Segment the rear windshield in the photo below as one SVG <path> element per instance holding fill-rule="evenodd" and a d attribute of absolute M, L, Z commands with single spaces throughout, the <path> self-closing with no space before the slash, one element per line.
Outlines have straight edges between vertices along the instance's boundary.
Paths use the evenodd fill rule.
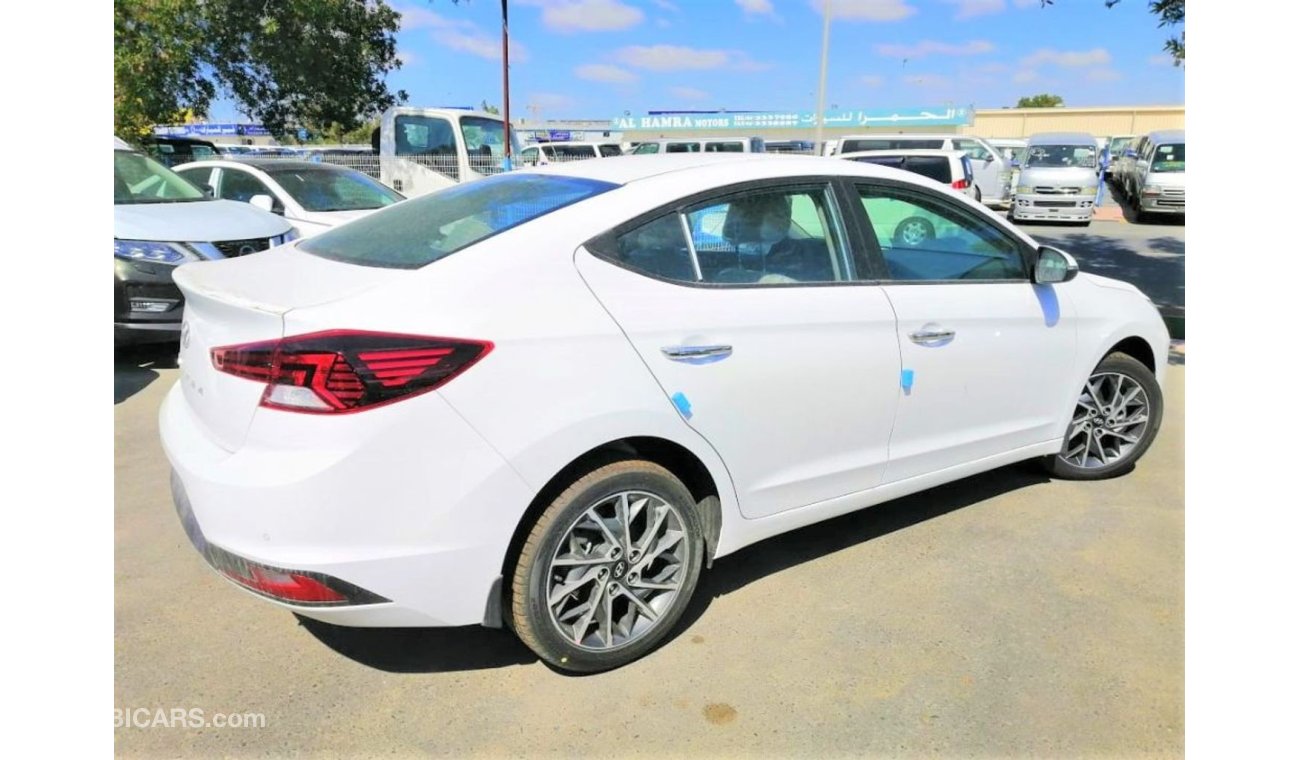
<path fill-rule="evenodd" d="M 907 156 L 904 165 L 905 169 L 944 184 L 948 184 L 952 182 L 951 168 L 949 159 L 945 156 Z"/>
<path fill-rule="evenodd" d="M 301 250 L 324 258 L 367 266 L 412 269 L 421 267 L 492 236 L 561 208 L 615 188 L 615 184 L 580 178 L 516 173 L 499 175 L 459 185 L 401 203 L 321 234 L 300 244 Z"/>
<path fill-rule="evenodd" d="M 1049 168 L 1096 168 L 1097 150 L 1095 145 L 1084 146 L 1072 145 L 1034 145 L 1029 147 L 1025 167 L 1030 168 L 1040 167 Z"/>
<path fill-rule="evenodd" d="M 944 139 L 897 139 L 880 138 L 876 139 L 852 139 L 844 141 L 840 148 L 840 152 L 846 153 L 850 152 L 880 150 L 937 149 L 943 149 Z"/>

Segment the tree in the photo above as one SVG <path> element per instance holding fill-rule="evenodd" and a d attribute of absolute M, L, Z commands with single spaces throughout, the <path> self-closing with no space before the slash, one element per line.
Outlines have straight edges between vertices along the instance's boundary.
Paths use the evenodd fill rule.
<path fill-rule="evenodd" d="M 186 108 L 203 115 L 218 93 L 233 98 L 242 112 L 277 134 L 291 124 L 312 124 L 321 129 L 349 130 L 407 97 L 404 91 L 391 92 L 383 80 L 388 72 L 400 68 L 395 40 L 401 16 L 382 0 L 149 0 L 115 0 L 115 128 L 120 134 L 143 135 L 152 124 L 169 122 Z"/>
<path fill-rule="evenodd" d="M 1185 0 L 1149 0 L 1148 9 L 1159 18 L 1158 27 L 1182 27 L 1185 20 Z M 1182 65 L 1185 61 L 1185 30 L 1167 39 L 1163 48 L 1173 56 L 1175 65 Z M 1105 7 L 1109 9 L 1118 4 L 1122 0 L 1103 0 Z M 1042 8 L 1054 4 L 1055 0 L 1041 0 Z"/>
<path fill-rule="evenodd" d="M 1021 97 L 1016 106 L 1018 108 L 1047 108 L 1061 106 L 1065 105 L 1062 97 L 1058 95 L 1044 93 L 1032 96 Z"/>
<path fill-rule="evenodd" d="M 484 99 L 481 104 L 480 110 L 487 113 L 498 115 L 500 112 L 499 108 L 493 105 L 488 104 Z"/>

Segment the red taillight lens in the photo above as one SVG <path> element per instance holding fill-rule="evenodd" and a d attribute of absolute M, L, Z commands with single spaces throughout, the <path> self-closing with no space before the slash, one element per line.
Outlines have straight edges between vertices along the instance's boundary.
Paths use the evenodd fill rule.
<path fill-rule="evenodd" d="M 210 353 L 216 370 L 244 378 L 267 383 L 261 406 L 299 412 L 322 413 L 351 412 L 389 403 L 437 388 L 470 367 L 493 348 L 492 342 L 448 338 L 341 330 L 316 333 L 263 342 L 214 348 Z"/>
<path fill-rule="evenodd" d="M 957 180 L 952 183 L 952 187 L 955 189 L 962 190 L 967 189 L 970 185 L 968 181 L 964 179 Z"/>
<path fill-rule="evenodd" d="M 248 574 L 244 575 L 232 570 L 222 570 L 223 574 L 236 583 L 250 589 L 287 602 L 322 604 L 345 602 L 349 601 L 347 597 L 314 578 L 304 574 L 278 571 L 250 564 Z"/>

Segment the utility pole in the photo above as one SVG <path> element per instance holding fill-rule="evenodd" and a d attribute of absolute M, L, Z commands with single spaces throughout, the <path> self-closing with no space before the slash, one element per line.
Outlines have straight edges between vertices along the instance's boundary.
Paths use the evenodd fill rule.
<path fill-rule="evenodd" d="M 509 74 L 508 33 L 508 15 L 507 0 L 501 0 L 502 16 L 503 83 L 504 152 L 505 156 L 504 168 L 508 171 L 512 169 L 512 126 L 510 116 Z"/>
<path fill-rule="evenodd" d="M 817 107 L 815 115 L 815 150 L 821 152 L 824 133 L 824 115 L 825 95 L 828 61 L 828 52 L 831 21 L 831 0 L 823 0 L 823 31 L 820 75 L 818 92 Z"/>

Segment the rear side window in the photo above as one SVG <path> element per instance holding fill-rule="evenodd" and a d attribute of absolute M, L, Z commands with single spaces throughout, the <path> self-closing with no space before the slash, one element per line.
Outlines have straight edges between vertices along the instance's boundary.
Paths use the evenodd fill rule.
<path fill-rule="evenodd" d="M 841 147 L 840 152 L 850 152 L 878 150 L 942 149 L 944 145 L 944 139 L 922 139 L 910 138 L 900 139 L 878 138 L 876 139 L 856 139 L 846 140 Z"/>
<path fill-rule="evenodd" d="M 300 244 L 300 250 L 325 258 L 359 265 L 411 269 L 419 268 L 506 230 L 617 187 L 612 183 L 569 177 L 525 174 L 502 174 L 444 190 L 398 204 L 324 233 Z"/>
<path fill-rule="evenodd" d="M 944 184 L 950 184 L 952 180 L 950 162 L 948 156 L 909 156 L 905 158 L 904 169 Z"/>
<path fill-rule="evenodd" d="M 705 144 L 705 152 L 744 152 L 744 145 L 740 142 L 712 142 Z"/>
<path fill-rule="evenodd" d="M 622 155 L 622 150 L 619 145 L 609 144 L 603 144 L 599 146 L 600 155 L 603 157 L 617 156 Z"/>
<path fill-rule="evenodd" d="M 680 153 L 689 152 L 691 153 L 700 152 L 700 144 L 697 142 L 691 142 L 687 143 L 671 143 L 667 144 L 665 153 Z"/>

